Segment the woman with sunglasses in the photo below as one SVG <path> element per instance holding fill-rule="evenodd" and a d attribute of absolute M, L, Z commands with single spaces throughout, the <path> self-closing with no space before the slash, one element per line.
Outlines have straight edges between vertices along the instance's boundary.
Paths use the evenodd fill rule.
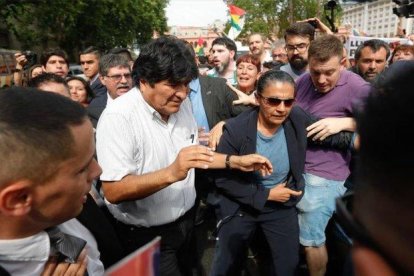
<path fill-rule="evenodd" d="M 295 81 L 284 71 L 268 71 L 258 80 L 257 95 L 258 106 L 247 111 L 227 121 L 217 151 L 230 155 L 240 155 L 252 153 L 259 153 L 268 158 L 275 169 L 270 176 L 263 177 L 255 173 L 245 173 L 234 171 L 218 172 L 216 183 L 218 190 L 216 210 L 218 222 L 216 252 L 213 266 L 212 275 L 240 275 L 249 241 L 256 230 L 261 229 L 270 249 L 267 255 L 272 261 L 271 274 L 282 275 L 295 275 L 299 259 L 299 233 L 297 212 L 295 206 L 302 196 L 304 185 L 303 177 L 307 136 L 306 127 L 316 120 L 306 113 L 301 108 L 293 106 L 295 99 Z M 347 149 L 352 135 L 348 133 L 340 133 L 326 139 L 321 143 L 325 146 Z"/>

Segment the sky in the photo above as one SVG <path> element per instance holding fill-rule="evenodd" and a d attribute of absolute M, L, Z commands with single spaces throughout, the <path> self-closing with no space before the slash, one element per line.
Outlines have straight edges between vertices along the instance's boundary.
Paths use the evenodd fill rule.
<path fill-rule="evenodd" d="M 217 19 L 218 19 L 226 23 L 227 19 L 227 8 L 223 0 L 170 0 L 168 5 L 166 9 L 166 13 L 168 20 L 168 26 L 206 26 L 212 23 Z"/>

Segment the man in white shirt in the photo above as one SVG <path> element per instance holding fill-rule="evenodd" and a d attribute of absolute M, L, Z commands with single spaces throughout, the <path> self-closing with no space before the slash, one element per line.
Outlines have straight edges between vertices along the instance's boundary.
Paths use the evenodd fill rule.
<path fill-rule="evenodd" d="M 2 130 L 0 134 L 0 156 L 2 165 L 0 169 L 0 220 L 4 222 L 0 230 L 0 264 L 10 275 L 40 275 L 53 251 L 53 243 L 45 230 L 78 216 L 82 210 L 93 180 L 102 172 L 94 157 L 94 142 L 92 125 L 87 118 L 85 109 L 71 100 L 55 93 L 42 93 L 37 90 L 22 88 L 13 88 L 0 92 L 0 123 Z M 99 271 L 103 272 L 103 267 L 99 260 L 99 252 L 96 252 L 94 260 L 88 268 L 89 274 Z M 84 231 L 81 224 L 78 230 Z M 91 245 L 92 251 L 96 249 Z"/>
<path fill-rule="evenodd" d="M 194 168 L 240 168 L 244 157 L 215 154 L 206 147 L 198 145 L 198 128 L 192 113 L 191 103 L 187 97 L 189 90 L 189 82 L 198 77 L 198 70 L 192 54 L 184 42 L 172 37 L 161 37 L 143 46 L 139 56 L 134 65 L 135 82 L 137 86 L 114 102 L 104 110 L 97 126 L 97 151 L 98 159 L 103 169 L 101 180 L 107 206 L 117 221 L 115 225 L 126 251 L 131 252 L 138 248 L 157 236 L 161 236 L 160 275 L 185 275 L 190 273 L 192 252 L 188 248 L 194 221 L 194 205 L 196 194 L 194 186 Z M 260 163 L 269 163 L 264 158 L 256 156 Z"/>

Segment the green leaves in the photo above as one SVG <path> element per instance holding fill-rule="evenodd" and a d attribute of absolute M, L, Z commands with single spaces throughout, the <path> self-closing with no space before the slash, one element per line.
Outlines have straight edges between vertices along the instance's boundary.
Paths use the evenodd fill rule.
<path fill-rule="evenodd" d="M 154 31 L 164 33 L 167 29 L 167 22 L 164 10 L 168 0 L 58 0 L 14 1 L 0 0 L 5 6 L 0 13 L 5 20 L 8 29 L 12 31 L 24 48 L 33 48 L 38 46 L 42 48 L 51 47 L 60 47 L 66 50 L 71 56 L 77 56 L 78 50 L 87 46 L 94 45 L 103 49 L 108 49 L 118 46 L 126 46 L 135 43 L 144 43 L 152 37 Z"/>

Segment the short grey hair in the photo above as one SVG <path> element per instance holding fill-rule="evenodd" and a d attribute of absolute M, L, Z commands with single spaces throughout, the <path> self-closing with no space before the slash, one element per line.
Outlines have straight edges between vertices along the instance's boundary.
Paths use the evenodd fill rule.
<path fill-rule="evenodd" d="M 100 58 L 99 65 L 99 72 L 101 76 L 107 76 L 109 70 L 114 67 L 123 67 L 128 68 L 129 71 L 130 69 L 129 62 L 127 58 L 125 56 L 118 54 L 106 54 Z"/>

